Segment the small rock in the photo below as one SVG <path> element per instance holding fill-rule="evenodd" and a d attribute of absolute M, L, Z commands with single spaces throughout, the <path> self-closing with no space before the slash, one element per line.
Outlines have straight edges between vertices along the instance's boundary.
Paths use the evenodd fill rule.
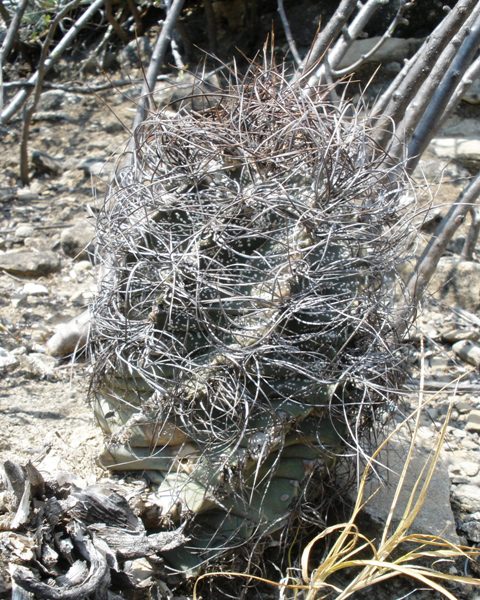
<path fill-rule="evenodd" d="M 469 412 L 472 408 L 472 402 L 468 397 L 464 399 L 459 399 L 455 404 L 455 406 L 459 413 L 462 414 Z"/>
<path fill-rule="evenodd" d="M 452 349 L 458 357 L 472 365 L 476 367 L 480 367 L 480 345 L 470 340 L 462 340 L 453 344 Z"/>
<path fill-rule="evenodd" d="M 94 227 L 90 221 L 83 220 L 77 224 L 62 231 L 60 239 L 61 248 L 66 255 L 73 258 L 81 260 L 88 259 L 89 254 L 93 248 L 93 243 L 92 243 L 95 233 Z"/>
<path fill-rule="evenodd" d="M 42 93 L 37 106 L 38 111 L 53 111 L 62 108 L 64 102 L 65 96 L 65 92 L 61 90 L 49 90 Z"/>
<path fill-rule="evenodd" d="M 60 174 L 64 169 L 64 162 L 45 153 L 40 151 L 36 150 L 32 152 L 32 164 L 34 171 L 37 176 L 42 175 L 51 175 L 56 176 Z"/>
<path fill-rule="evenodd" d="M 14 355 L 3 348 L 0 347 L 0 373 L 4 372 L 13 368 L 17 365 L 18 361 Z"/>
<path fill-rule="evenodd" d="M 461 137 L 445 137 L 433 139 L 431 143 L 431 148 L 438 157 L 448 159 L 454 160 L 467 167 L 477 167 L 480 163 L 480 140 Z"/>
<path fill-rule="evenodd" d="M 451 305 L 455 305 L 474 314 L 480 312 L 480 263 L 472 261 L 463 260 L 457 257 L 442 257 L 439 262 L 429 285 L 429 291 L 435 299 Z"/>
<path fill-rule="evenodd" d="M 466 484 L 462 484 L 457 486 L 452 486 L 451 495 L 452 506 L 462 513 L 472 514 L 480 511 L 480 487 L 475 485 Z"/>
<path fill-rule="evenodd" d="M 476 520 L 472 520 L 462 523 L 459 528 L 459 529 L 467 538 L 470 542 L 476 543 L 480 542 L 480 522 Z"/>
<path fill-rule="evenodd" d="M 21 276 L 41 276 L 60 271 L 61 263 L 59 256 L 53 252 L 49 251 L 36 252 L 28 250 L 21 250 L 17 251 L 11 251 L 0 254 L 0 268 L 11 274 Z"/>
<path fill-rule="evenodd" d="M 24 359 L 27 367 L 30 372 L 43 378 L 50 378 L 54 373 L 54 369 L 56 365 L 56 360 L 51 356 L 44 354 L 34 352 L 27 355 Z"/>
<path fill-rule="evenodd" d="M 90 323 L 90 312 L 87 310 L 68 322 L 58 326 L 55 333 L 47 342 L 46 347 L 49 354 L 56 357 L 62 357 L 81 350 L 85 346 L 88 335 Z"/>
<path fill-rule="evenodd" d="M 148 36 L 143 36 L 129 42 L 118 54 L 118 61 L 121 68 L 128 71 L 132 68 L 140 68 L 149 64 L 153 51 L 152 45 Z"/>
<path fill-rule="evenodd" d="M 27 224 L 19 224 L 16 228 L 14 234 L 16 238 L 22 239 L 30 237 L 34 235 L 34 229 L 31 225 Z"/>
<path fill-rule="evenodd" d="M 469 431 L 475 431 L 480 432 L 480 410 L 472 410 L 470 413 L 465 427 Z"/>
<path fill-rule="evenodd" d="M 470 340 L 477 341 L 480 337 L 480 331 L 473 329 L 449 329 L 441 333 L 441 340 L 446 343 L 451 344 L 464 340 Z"/>
<path fill-rule="evenodd" d="M 24 285 L 21 290 L 21 295 L 30 295 L 37 296 L 48 295 L 48 288 L 42 284 L 38 284 L 33 282 L 29 282 Z"/>

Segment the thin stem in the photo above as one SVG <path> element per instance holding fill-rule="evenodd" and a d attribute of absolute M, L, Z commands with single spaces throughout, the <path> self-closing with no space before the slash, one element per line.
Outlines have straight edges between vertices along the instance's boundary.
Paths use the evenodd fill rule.
<path fill-rule="evenodd" d="M 345 25 L 357 6 L 357 0 L 342 0 L 334 14 L 330 19 L 323 30 L 318 32 L 310 50 L 294 76 L 292 81 L 298 81 L 302 79 L 307 75 L 311 74 L 310 72 L 324 56 L 327 51 L 341 32 Z"/>
<path fill-rule="evenodd" d="M 284 4 L 283 0 L 277 0 L 277 10 L 279 14 L 285 34 L 290 51 L 295 62 L 297 66 L 301 65 L 301 59 L 297 49 L 295 41 L 293 37 L 288 19 L 285 11 Z"/>
<path fill-rule="evenodd" d="M 33 93 L 33 99 L 30 107 L 24 111 L 22 133 L 20 147 L 20 178 L 23 185 L 28 185 L 29 181 L 28 141 L 31 122 L 42 91 L 42 84 L 46 71 L 45 66 L 49 49 L 55 33 L 59 24 L 65 17 L 69 13 L 79 4 L 81 0 L 72 0 L 56 15 L 49 27 L 47 35 L 43 43 L 37 71 L 37 76 Z"/>
<path fill-rule="evenodd" d="M 480 212 L 479 208 L 475 207 L 470 207 L 469 211 L 471 218 L 471 223 L 462 251 L 462 258 L 469 261 L 473 260 L 473 257 L 480 233 Z"/>
<path fill-rule="evenodd" d="M 464 190 L 453 204 L 447 214 L 437 228 L 429 243 L 418 261 L 414 271 L 407 285 L 407 291 L 415 307 L 417 305 L 434 273 L 439 261 L 452 237 L 464 220 L 466 215 L 475 203 L 480 195 L 480 172 Z"/>
<path fill-rule="evenodd" d="M 10 21 L 4 40 L 0 48 L 0 111 L 3 111 L 4 99 L 3 74 L 3 62 L 8 56 L 12 48 L 18 33 L 19 26 L 29 0 L 21 0 L 13 17 Z"/>
<path fill-rule="evenodd" d="M 148 110 L 149 99 L 151 94 L 154 90 L 157 76 L 163 63 L 168 43 L 170 41 L 173 29 L 183 7 L 184 0 L 173 0 L 171 7 L 168 11 L 160 33 L 157 39 L 151 60 L 146 75 L 135 117 L 133 127 L 134 130 L 145 118 Z"/>
<path fill-rule="evenodd" d="M 98 10 L 103 4 L 104 0 L 95 0 L 89 7 L 72 26 L 46 59 L 44 65 L 44 73 L 45 75 L 59 59 L 83 27 Z M 31 88 L 22 88 L 14 97 L 5 109 L 0 113 L 0 123 L 7 123 L 12 117 L 22 106 L 31 92 Z M 35 84 L 39 76 L 38 70 L 26 81 Z"/>

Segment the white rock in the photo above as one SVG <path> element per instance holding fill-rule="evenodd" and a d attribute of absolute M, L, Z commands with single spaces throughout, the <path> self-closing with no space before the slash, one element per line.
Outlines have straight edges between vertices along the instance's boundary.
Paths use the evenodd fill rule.
<path fill-rule="evenodd" d="M 29 282 L 24 285 L 21 290 L 21 295 L 31 295 L 35 296 L 48 295 L 48 289 L 46 286 L 32 282 Z"/>
<path fill-rule="evenodd" d="M 442 257 L 439 262 L 436 270 L 429 284 L 428 290 L 434 298 L 452 306 L 456 306 L 469 311 L 475 314 L 480 311 L 480 263 L 464 260 L 457 257 Z"/>
<path fill-rule="evenodd" d="M 0 347 L 0 372 L 4 372 L 15 367 L 18 362 L 15 356 L 10 352 L 5 349 Z"/>
<path fill-rule="evenodd" d="M 368 59 L 368 62 L 375 62 L 390 63 L 394 61 L 398 61 L 403 62 L 404 59 L 412 55 L 422 44 L 423 40 L 419 38 L 387 38 L 382 44 Z M 339 68 L 344 68 L 352 64 L 362 57 L 368 54 L 380 40 L 380 37 L 371 37 L 366 39 L 353 41 L 341 62 Z"/>
<path fill-rule="evenodd" d="M 432 140 L 430 147 L 439 158 L 451 159 L 463 163 L 480 162 L 480 140 L 461 137 L 447 137 L 443 138 L 436 138 Z"/>
<path fill-rule="evenodd" d="M 70 321 L 61 325 L 56 328 L 56 332 L 47 342 L 46 347 L 49 354 L 56 357 L 66 356 L 83 348 L 86 342 L 88 334 L 90 322 L 90 311 L 87 310 L 82 313 Z"/>
<path fill-rule="evenodd" d="M 33 236 L 34 232 L 34 228 L 31 225 L 27 224 L 19 224 L 16 228 L 14 233 L 16 237 L 22 239 L 27 238 Z"/>
<path fill-rule="evenodd" d="M 476 367 L 480 367 L 480 345 L 470 340 L 461 340 L 452 345 L 452 349 L 459 358 L 468 363 Z"/>

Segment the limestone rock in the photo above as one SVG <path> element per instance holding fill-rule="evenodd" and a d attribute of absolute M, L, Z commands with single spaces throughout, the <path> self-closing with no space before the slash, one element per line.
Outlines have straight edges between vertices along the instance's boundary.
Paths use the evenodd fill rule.
<path fill-rule="evenodd" d="M 449 498 L 450 492 L 450 483 L 448 474 L 447 461 L 441 456 L 435 469 L 424 504 L 414 523 L 412 531 L 442 536 L 452 542 L 458 543 L 453 515 L 450 506 Z M 408 450 L 409 440 L 396 438 L 389 443 L 387 450 L 382 452 L 377 459 L 380 463 L 386 465 L 388 470 L 377 466 L 382 477 L 386 477 L 387 481 L 384 485 L 373 477 L 367 484 L 364 497 L 367 498 L 380 487 L 379 491 L 366 505 L 364 510 L 379 527 L 383 527 L 391 508 L 398 481 L 403 468 Z M 400 495 L 394 518 L 394 523 L 398 523 L 406 506 L 410 495 L 428 459 L 429 453 L 419 440 L 407 473 Z"/>
<path fill-rule="evenodd" d="M 476 367 L 480 367 L 480 345 L 470 340 L 464 339 L 453 344 L 452 348 L 456 355 L 460 357 L 464 361 Z"/>
<path fill-rule="evenodd" d="M 372 55 L 368 57 L 368 62 L 390 63 L 393 61 L 398 61 L 402 62 L 406 58 L 413 55 L 422 44 L 423 40 L 419 38 L 387 38 L 381 45 Z M 354 63 L 362 57 L 368 55 L 371 50 L 380 42 L 380 37 L 370 37 L 370 38 L 359 40 L 354 40 L 345 55 L 340 64 L 339 68 L 344 68 Z"/>
<path fill-rule="evenodd" d="M 432 140 L 430 146 L 434 153 L 440 158 L 455 160 L 456 161 L 467 167 L 476 168 L 480 165 L 480 140 L 461 137 L 446 137 L 444 138 L 436 138 Z"/>
<path fill-rule="evenodd" d="M 434 275 L 429 285 L 429 291 L 435 299 L 467 310 L 475 314 L 480 310 L 480 263 L 460 259 L 457 257 L 441 257 Z"/>
<path fill-rule="evenodd" d="M 18 251 L 10 251 L 0 254 L 0 268 L 11 274 L 19 276 L 31 276 L 33 277 L 46 275 L 59 271 L 61 267 L 61 262 L 59 257 L 56 253 L 49 251 L 38 252 L 27 250 L 20 250 Z"/>
<path fill-rule="evenodd" d="M 460 513 L 467 514 L 471 514 L 476 512 L 480 512 L 480 487 L 476 485 L 466 484 L 461 484 L 456 486 L 452 486 L 451 498 L 452 506 Z"/>
<path fill-rule="evenodd" d="M 466 425 L 466 429 L 470 431 L 475 431 L 480 432 L 480 410 L 472 410 L 469 415 L 468 418 Z"/>
<path fill-rule="evenodd" d="M 32 165 L 34 169 L 36 175 L 51 175 L 56 176 L 60 174 L 64 169 L 64 164 L 58 159 L 51 156 L 46 153 L 36 150 L 32 152 Z"/>
<path fill-rule="evenodd" d="M 83 220 L 73 226 L 62 231 L 60 239 L 61 248 L 67 256 L 80 260 L 84 260 L 88 258 L 89 252 L 89 245 L 91 250 L 91 245 L 95 234 L 94 225 L 89 221 Z"/>
<path fill-rule="evenodd" d="M 16 357 L 5 349 L 0 347 L 0 373 L 4 372 L 15 367 L 18 362 Z"/>

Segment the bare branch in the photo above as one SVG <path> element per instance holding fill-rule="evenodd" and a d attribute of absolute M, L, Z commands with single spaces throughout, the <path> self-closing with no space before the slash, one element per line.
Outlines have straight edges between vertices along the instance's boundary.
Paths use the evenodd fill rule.
<path fill-rule="evenodd" d="M 466 93 L 472 84 L 480 75 L 480 55 L 470 66 L 465 73 L 455 91 L 451 96 L 446 107 L 441 120 L 442 124 L 446 120 Z"/>
<path fill-rule="evenodd" d="M 284 30 L 289 48 L 293 58 L 297 66 L 301 65 L 301 59 L 297 49 L 295 41 L 293 37 L 288 19 L 285 11 L 284 4 L 283 0 L 277 0 L 277 10 L 279 14 Z"/>
<path fill-rule="evenodd" d="M 3 110 L 4 98 L 3 94 L 4 90 L 3 85 L 3 62 L 8 56 L 15 41 L 22 18 L 29 0 L 21 0 L 19 3 L 14 15 L 9 24 L 4 40 L 0 49 L 0 110 Z"/>
<path fill-rule="evenodd" d="M 401 121 L 408 106 L 429 74 L 442 52 L 467 19 L 476 5 L 476 0 L 460 0 L 434 31 L 411 59 L 407 63 L 372 109 L 372 117 L 377 117 L 375 140 L 379 146 L 386 147 L 393 133 L 394 126 Z"/>
<path fill-rule="evenodd" d="M 45 65 L 49 49 L 55 33 L 60 23 L 75 7 L 79 5 L 80 0 L 72 0 L 58 13 L 50 24 L 46 37 L 42 45 L 42 49 L 37 70 L 37 77 L 33 93 L 33 99 L 29 108 L 24 111 L 22 132 L 20 146 L 20 179 L 23 185 L 28 185 L 29 181 L 28 141 L 31 122 L 42 91 L 42 85 L 46 70 Z"/>
<path fill-rule="evenodd" d="M 352 40 L 356 39 L 363 30 L 365 26 L 370 20 L 383 3 L 383 0 L 367 0 L 342 36 L 327 53 L 323 62 L 328 62 L 330 70 L 337 68 L 341 60 L 347 51 L 350 45 Z M 325 74 L 325 66 L 323 63 L 316 72 L 309 78 L 307 87 L 311 87 L 324 80 Z"/>
<path fill-rule="evenodd" d="M 473 257 L 480 233 L 480 209 L 477 207 L 471 207 L 469 211 L 471 218 L 471 223 L 462 251 L 462 257 L 466 260 L 473 260 Z"/>
<path fill-rule="evenodd" d="M 357 4 L 357 0 L 343 0 L 323 30 L 318 33 L 315 39 L 311 49 L 299 67 L 292 81 L 297 81 L 303 78 L 323 57 L 328 49 L 341 32 L 349 18 L 354 11 Z"/>
<path fill-rule="evenodd" d="M 419 259 L 412 275 L 407 285 L 407 291 L 413 302 L 414 306 L 418 304 L 449 242 L 477 200 L 480 194 L 480 173 L 469 184 L 452 205 L 447 214 L 437 228 L 425 250 Z"/>
<path fill-rule="evenodd" d="M 387 29 L 377 42 L 367 53 L 363 55 L 356 61 L 343 69 L 338 70 L 334 70 L 332 74 L 335 78 L 339 78 L 353 72 L 354 71 L 363 64 L 381 48 L 385 44 L 386 40 L 391 38 L 397 26 L 398 26 L 402 19 L 406 9 L 410 3 L 408 0 L 402 0 L 402 3 Z"/>
<path fill-rule="evenodd" d="M 103 4 L 104 0 L 95 0 L 81 16 L 75 22 L 53 50 L 45 61 L 44 66 L 44 74 L 46 74 L 59 59 L 83 27 L 98 10 Z M 31 92 L 30 88 L 24 88 L 17 93 L 5 109 L 0 113 L 0 123 L 7 123 L 11 118 L 22 106 Z M 28 80 L 29 83 L 35 84 L 39 75 L 37 70 Z"/>
<path fill-rule="evenodd" d="M 112 0 L 105 0 L 105 15 L 108 21 L 119 38 L 121 40 L 124 42 L 128 42 L 129 40 L 128 34 L 125 31 L 121 26 L 116 18 L 113 14 L 112 5 Z"/>
<path fill-rule="evenodd" d="M 463 75 L 470 64 L 480 44 L 480 2 L 468 22 L 446 48 L 427 79 L 422 86 L 408 110 L 397 133 L 396 149 L 392 149 L 393 156 L 399 156 L 401 151 L 397 148 L 405 140 L 408 145 L 407 158 L 407 171 L 413 172 L 422 154 L 436 131 L 451 97 Z M 468 28 L 471 23 L 472 29 Z"/>
<path fill-rule="evenodd" d="M 162 65 L 167 47 L 167 45 L 171 37 L 173 29 L 183 6 L 185 0 L 173 0 L 171 7 L 168 11 L 160 33 L 157 39 L 153 53 L 146 75 L 144 84 L 142 88 L 142 95 L 140 99 L 134 121 L 133 128 L 139 125 L 145 118 L 148 108 L 149 98 L 154 89 L 157 76 Z"/>

